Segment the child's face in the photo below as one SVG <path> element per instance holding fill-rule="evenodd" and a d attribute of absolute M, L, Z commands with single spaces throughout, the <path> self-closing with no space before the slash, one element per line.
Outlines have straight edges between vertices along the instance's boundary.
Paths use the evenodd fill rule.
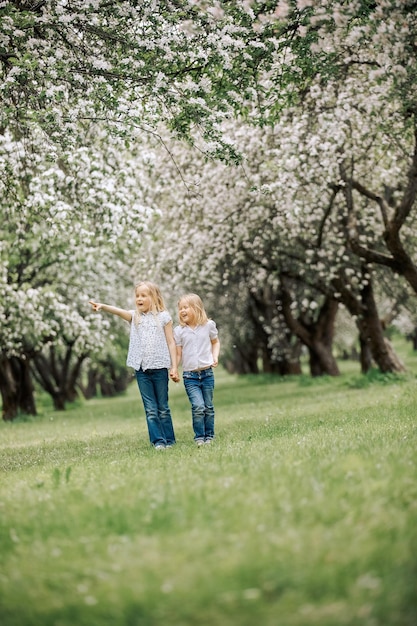
<path fill-rule="evenodd" d="M 179 315 L 181 322 L 187 325 L 193 325 L 195 322 L 195 318 L 196 318 L 194 309 L 191 307 L 187 301 L 180 301 L 178 307 L 179 311 Z"/>
<path fill-rule="evenodd" d="M 136 288 L 135 296 L 135 300 L 137 308 L 140 312 L 145 313 L 149 312 L 151 310 L 152 302 L 149 291 L 148 287 L 144 286 L 140 286 Z"/>

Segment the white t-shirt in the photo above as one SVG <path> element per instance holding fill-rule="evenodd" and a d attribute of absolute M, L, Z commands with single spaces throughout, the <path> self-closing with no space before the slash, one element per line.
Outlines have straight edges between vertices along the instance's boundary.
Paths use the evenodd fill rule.
<path fill-rule="evenodd" d="M 173 320 L 167 311 L 163 311 L 156 314 L 152 313 L 140 314 L 137 311 L 131 310 L 132 320 L 130 323 L 130 337 L 129 346 L 126 364 L 136 370 L 158 369 L 167 368 L 171 368 L 171 359 L 164 330 L 164 326 Z"/>
<path fill-rule="evenodd" d="M 183 371 L 189 371 L 196 370 L 208 367 L 213 364 L 212 347 L 211 341 L 218 338 L 218 331 L 214 320 L 209 320 L 206 324 L 197 326 L 194 330 L 188 326 L 176 326 L 174 330 L 174 337 L 176 345 L 182 347 L 182 365 Z"/>

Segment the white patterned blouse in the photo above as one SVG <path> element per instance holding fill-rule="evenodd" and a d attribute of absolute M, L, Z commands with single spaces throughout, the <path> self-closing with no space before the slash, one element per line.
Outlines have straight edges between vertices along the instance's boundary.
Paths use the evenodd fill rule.
<path fill-rule="evenodd" d="M 136 370 L 158 369 L 167 368 L 171 368 L 171 359 L 164 330 L 165 325 L 173 320 L 167 311 L 163 311 L 155 314 L 151 312 L 145 314 L 141 314 L 136 311 L 132 310 L 132 320 L 130 324 L 130 339 L 126 364 Z"/>

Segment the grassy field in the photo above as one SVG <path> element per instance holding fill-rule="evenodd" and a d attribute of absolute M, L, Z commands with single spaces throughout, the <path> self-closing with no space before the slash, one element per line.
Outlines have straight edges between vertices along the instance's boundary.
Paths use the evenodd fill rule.
<path fill-rule="evenodd" d="M 409 372 L 405 377 L 375 376 L 360 378 L 357 364 L 342 364 L 343 374 L 338 380 L 301 377 L 283 381 L 266 376 L 238 378 L 217 370 L 215 399 L 217 438 L 213 445 L 197 450 L 192 440 L 190 409 L 182 385 L 170 384 L 171 404 L 178 443 L 174 448 L 160 452 L 150 448 L 139 393 L 133 384 L 124 397 L 82 403 L 58 414 L 45 401 L 38 418 L 0 426 L 0 625 L 7 626 L 413 626 L 417 625 L 417 377 L 417 355 L 405 352 Z"/>

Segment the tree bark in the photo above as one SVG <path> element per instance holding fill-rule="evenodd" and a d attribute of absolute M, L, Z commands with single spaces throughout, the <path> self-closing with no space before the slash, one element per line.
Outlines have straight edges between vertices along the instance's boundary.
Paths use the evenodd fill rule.
<path fill-rule="evenodd" d="M 371 370 L 372 366 L 372 352 L 369 343 L 369 339 L 367 335 L 365 335 L 365 331 L 360 328 L 360 324 L 358 321 L 359 333 L 360 355 L 361 374 L 365 374 Z"/>
<path fill-rule="evenodd" d="M 383 373 L 405 371 L 404 366 L 399 359 L 388 340 L 384 335 L 384 326 L 379 316 L 374 294 L 372 280 L 369 276 L 359 295 L 354 294 L 345 280 L 341 278 L 334 280 L 333 284 L 341 296 L 341 300 L 348 310 L 356 319 L 361 349 L 361 370 L 364 374 L 372 367 L 372 359 Z M 370 269 L 364 265 L 362 273 L 371 274 Z"/>
<path fill-rule="evenodd" d="M 405 368 L 394 351 L 390 343 L 384 336 L 383 325 L 379 317 L 373 292 L 372 282 L 370 280 L 362 292 L 362 299 L 363 307 L 362 322 L 369 340 L 369 345 L 373 358 L 381 371 L 382 373 L 393 372 L 404 372 Z"/>
<path fill-rule="evenodd" d="M 336 360 L 332 353 L 332 345 L 333 341 L 335 324 L 338 308 L 338 302 L 331 297 L 327 295 L 316 320 L 305 321 L 300 318 L 294 318 L 291 309 L 291 296 L 289 290 L 283 287 L 281 295 L 282 307 L 282 311 L 287 324 L 290 329 L 301 341 L 309 349 L 310 361 L 310 372 L 312 376 L 320 376 L 326 374 L 332 376 L 338 376 L 340 373 Z"/>
<path fill-rule="evenodd" d="M 413 349 L 415 351 L 417 351 L 417 328 L 414 328 L 413 332 L 409 335 L 410 340 L 412 341 Z"/>
<path fill-rule="evenodd" d="M 76 385 L 79 377 L 82 364 L 86 356 L 78 356 L 71 365 L 72 348 L 68 345 L 63 356 L 57 355 L 53 346 L 51 346 L 48 355 L 41 353 L 35 355 L 33 359 L 33 372 L 36 379 L 45 391 L 51 396 L 55 410 L 61 411 L 65 409 L 66 403 L 74 401 L 78 396 Z"/>
<path fill-rule="evenodd" d="M 275 374 L 282 376 L 291 374 L 294 375 L 301 374 L 301 365 L 300 361 L 301 351 L 301 342 L 287 326 L 284 332 L 280 333 L 279 339 L 276 343 L 278 348 L 278 357 L 270 343 L 275 339 L 272 331 L 269 335 L 265 329 L 265 325 L 272 329 L 277 316 L 277 295 L 272 289 L 270 285 L 266 285 L 256 294 L 250 294 L 250 298 L 249 315 L 253 325 L 254 329 L 255 342 L 258 347 L 261 358 L 263 372 Z"/>
<path fill-rule="evenodd" d="M 253 344 L 243 346 L 241 345 L 235 344 L 232 354 L 226 358 L 225 366 L 227 371 L 232 374 L 259 374 L 258 359 L 258 352 L 257 347 Z"/>
<path fill-rule="evenodd" d="M 85 386 L 80 379 L 78 383 L 78 387 L 86 400 L 91 399 L 97 396 L 98 372 L 97 368 L 93 367 L 90 367 L 87 372 L 87 382 Z"/>
<path fill-rule="evenodd" d="M 34 394 L 34 389 L 31 376 L 29 359 L 24 359 L 15 356 L 7 358 L 3 356 L 0 360 L 0 390 L 2 398 L 2 418 L 6 421 L 11 421 L 17 418 L 21 414 L 31 415 L 35 416 L 37 414 Z"/>

